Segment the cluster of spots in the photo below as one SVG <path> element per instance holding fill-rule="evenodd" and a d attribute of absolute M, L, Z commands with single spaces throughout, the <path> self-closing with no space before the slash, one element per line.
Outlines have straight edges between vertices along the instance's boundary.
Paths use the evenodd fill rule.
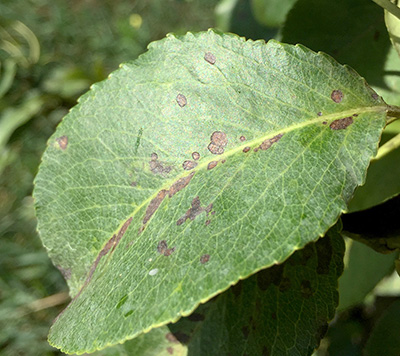
<path fill-rule="evenodd" d="M 216 63 L 216 57 L 213 53 L 209 52 L 206 52 L 204 58 L 207 62 L 213 65 Z"/>
<path fill-rule="evenodd" d="M 350 125 L 353 123 L 353 117 L 351 116 L 335 120 L 331 123 L 329 127 L 333 130 L 340 130 L 345 129 Z"/>
<path fill-rule="evenodd" d="M 179 106 L 182 107 L 183 107 L 187 105 L 187 101 L 186 97 L 182 94 L 178 94 L 176 98 L 176 100 Z"/>
<path fill-rule="evenodd" d="M 211 142 L 208 146 L 208 150 L 213 154 L 217 154 L 219 155 L 224 153 L 224 149 L 227 144 L 227 136 L 224 132 L 218 131 L 214 131 L 216 132 L 213 132 L 210 138 Z"/>
<path fill-rule="evenodd" d="M 312 289 L 310 281 L 306 280 L 303 280 L 301 283 L 301 291 L 302 297 L 307 298 L 307 299 L 311 297 L 314 293 Z"/>
<path fill-rule="evenodd" d="M 201 204 L 200 200 L 198 196 L 197 196 L 192 200 L 191 205 L 191 207 L 186 211 L 185 215 L 178 219 L 177 224 L 177 225 L 181 225 L 188 219 L 192 220 L 192 221 L 200 214 L 204 211 L 207 213 L 207 217 L 210 212 L 211 212 L 213 204 L 211 203 L 206 207 L 202 207 Z"/>
<path fill-rule="evenodd" d="M 205 254 L 201 256 L 200 259 L 200 263 L 203 264 L 204 264 L 208 262 L 210 258 L 210 255 L 209 254 Z"/>
<path fill-rule="evenodd" d="M 158 156 L 157 153 L 152 153 L 151 155 L 151 159 L 149 163 L 151 172 L 154 174 L 162 174 L 160 175 L 168 174 L 170 171 L 171 173 L 172 167 L 170 166 L 165 166 L 158 160 Z"/>
<path fill-rule="evenodd" d="M 144 229 L 146 224 L 159 207 L 163 200 L 167 195 L 171 198 L 173 196 L 178 192 L 183 189 L 187 186 L 194 175 L 194 171 L 192 173 L 185 177 L 179 179 L 171 185 L 171 187 L 167 190 L 164 189 L 159 192 L 156 197 L 151 200 L 146 210 L 145 215 L 143 219 L 143 224 L 139 231 L 139 235 Z"/>
<path fill-rule="evenodd" d="M 161 254 L 165 256 L 169 256 L 174 252 L 176 248 L 175 247 L 171 248 L 168 248 L 168 245 L 166 241 L 165 240 L 161 240 L 158 245 L 157 247 L 157 251 Z"/>
<path fill-rule="evenodd" d="M 270 148 L 273 144 L 279 141 L 283 136 L 283 134 L 279 134 L 275 136 L 262 142 L 258 147 L 254 148 L 255 153 L 256 152 L 260 149 L 262 150 L 266 150 Z"/>
<path fill-rule="evenodd" d="M 190 170 L 194 169 L 197 165 L 198 163 L 194 161 L 188 160 L 187 160 L 183 162 L 182 166 L 184 170 Z"/>
<path fill-rule="evenodd" d="M 331 99 L 336 103 L 340 103 L 342 101 L 344 96 L 341 90 L 333 90 L 331 94 Z"/>
<path fill-rule="evenodd" d="M 68 137 L 66 136 L 60 136 L 62 137 L 56 138 L 56 140 L 61 150 L 65 150 L 67 148 L 68 142 Z"/>

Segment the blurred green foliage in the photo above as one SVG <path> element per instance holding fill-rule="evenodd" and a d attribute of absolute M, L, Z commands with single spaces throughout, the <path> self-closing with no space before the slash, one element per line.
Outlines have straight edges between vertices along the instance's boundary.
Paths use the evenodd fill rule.
<path fill-rule="evenodd" d="M 102 80 L 121 63 L 132 60 L 145 51 L 149 42 L 162 38 L 169 32 L 182 33 L 215 27 L 254 39 L 280 38 L 280 29 L 264 27 L 269 21 L 263 20 L 253 5 L 263 6 L 274 1 L 226 0 L 52 0 L 1 0 L 0 6 L 0 355 L 50 355 L 61 354 L 46 343 L 48 330 L 52 321 L 68 302 L 68 291 L 60 272 L 52 265 L 36 233 L 32 197 L 32 183 L 48 138 L 62 118 L 76 102 L 77 98 L 95 82 Z M 317 354 L 321 356 L 360 355 L 378 319 L 376 335 L 383 329 L 390 313 L 386 312 L 391 302 L 398 300 L 400 291 L 397 277 L 383 287 L 376 287 L 366 298 L 364 292 L 350 302 L 356 306 L 342 311 L 334 320 Z M 390 158 L 399 156 L 397 151 L 381 162 L 374 163 L 365 188 L 361 190 L 351 208 L 355 210 L 371 197 L 383 172 L 387 173 L 396 162 Z M 348 261 L 357 250 L 348 249 L 346 267 L 341 289 L 346 283 L 352 288 L 351 276 L 363 277 L 362 271 L 353 269 L 361 266 Z M 289 21 L 304 23 L 304 17 L 295 17 L 311 0 L 298 0 L 288 15 L 285 30 L 288 36 Z M 390 86 L 397 94 L 398 68 L 388 67 L 384 75 L 393 77 Z M 386 135 L 394 136 L 400 132 L 400 125 L 387 127 Z M 366 61 L 350 62 L 356 70 L 364 68 Z M 374 31 L 374 39 L 385 38 L 386 33 Z M 298 41 L 302 31 L 293 31 L 294 41 Z M 363 22 L 367 29 L 374 26 L 366 18 Z M 385 198 L 399 193 L 396 186 Z M 317 0 L 328 6 L 331 0 Z M 329 31 L 337 37 L 341 33 Z M 384 23 L 382 14 L 379 24 Z M 369 345 L 376 342 L 376 336 Z M 375 286 L 370 284 L 368 291 Z"/>

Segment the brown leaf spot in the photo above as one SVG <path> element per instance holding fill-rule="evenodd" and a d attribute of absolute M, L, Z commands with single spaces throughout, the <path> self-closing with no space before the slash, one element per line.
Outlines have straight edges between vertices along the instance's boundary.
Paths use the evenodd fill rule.
<path fill-rule="evenodd" d="M 227 161 L 224 159 L 220 162 L 223 164 Z"/>
<path fill-rule="evenodd" d="M 322 124 L 325 125 L 327 124 L 327 121 L 323 121 Z"/>
<path fill-rule="evenodd" d="M 184 170 L 190 170 L 194 169 L 197 165 L 197 162 L 189 160 L 187 160 L 183 162 L 182 166 Z"/>
<path fill-rule="evenodd" d="M 192 173 L 185 177 L 179 179 L 174 183 L 172 185 L 168 191 L 169 196 L 170 198 L 178 192 L 185 188 L 187 186 L 194 175 L 194 172 L 192 172 Z"/>
<path fill-rule="evenodd" d="M 174 246 L 173 248 L 167 249 L 165 250 L 164 255 L 165 256 L 167 257 L 171 255 L 176 249 Z"/>
<path fill-rule="evenodd" d="M 310 281 L 306 280 L 303 280 L 301 283 L 301 293 L 304 298 L 308 298 L 312 296 L 314 292 L 312 290 Z"/>
<path fill-rule="evenodd" d="M 353 123 L 353 119 L 350 115 L 350 117 L 346 117 L 342 119 L 338 119 L 333 121 L 330 125 L 330 128 L 333 130 L 338 130 L 345 129 L 350 125 Z"/>
<path fill-rule="evenodd" d="M 210 255 L 209 254 L 205 254 L 201 256 L 200 261 L 201 264 L 204 264 L 208 262 L 210 258 Z"/>
<path fill-rule="evenodd" d="M 358 117 L 358 114 L 353 114 L 353 117 Z"/>
<path fill-rule="evenodd" d="M 174 343 L 179 343 L 178 339 L 170 332 L 165 335 L 165 336 L 168 341 Z"/>
<path fill-rule="evenodd" d="M 67 148 L 68 142 L 68 137 L 66 136 L 62 136 L 58 138 L 56 138 L 56 140 L 58 143 L 59 147 L 63 150 L 65 150 Z"/>
<path fill-rule="evenodd" d="M 152 161 L 156 161 L 158 158 L 158 157 L 157 153 L 152 153 L 151 155 L 151 159 Z"/>
<path fill-rule="evenodd" d="M 246 137 L 242 135 L 241 137 L 240 135 L 240 141 L 242 142 L 246 141 Z"/>
<path fill-rule="evenodd" d="M 216 145 L 214 143 L 210 143 L 208 146 L 208 150 L 213 154 L 217 154 L 219 155 L 224 153 L 224 148 Z"/>
<path fill-rule="evenodd" d="M 191 204 L 191 208 L 188 209 L 184 216 L 183 216 L 177 221 L 177 225 L 180 225 L 184 223 L 187 219 L 194 220 L 201 212 L 206 211 L 207 208 L 205 208 L 201 207 L 201 203 L 199 197 L 197 196 L 192 200 Z"/>
<path fill-rule="evenodd" d="M 199 160 L 200 156 L 201 155 L 197 152 L 193 152 L 192 154 L 192 158 L 195 160 Z"/>
<path fill-rule="evenodd" d="M 146 211 L 145 215 L 143 219 L 143 224 L 145 224 L 149 221 L 151 217 L 155 212 L 158 208 L 168 192 L 167 190 L 161 190 L 157 195 L 156 197 L 152 199 L 147 208 Z"/>
<path fill-rule="evenodd" d="M 218 161 L 212 161 L 208 164 L 207 169 L 210 170 L 216 167 L 218 163 Z"/>
<path fill-rule="evenodd" d="M 333 90 L 331 94 L 331 99 L 336 103 L 340 103 L 342 100 L 344 96 L 341 90 Z"/>
<path fill-rule="evenodd" d="M 322 112 L 318 112 L 317 114 L 318 116 L 322 116 Z"/>
<path fill-rule="evenodd" d="M 213 65 L 216 63 L 216 57 L 213 53 L 209 52 L 206 52 L 204 58 L 207 62 Z"/>
<path fill-rule="evenodd" d="M 165 250 L 166 251 L 168 247 L 166 240 L 162 240 L 158 243 L 157 250 L 160 254 L 164 254 Z"/>
<path fill-rule="evenodd" d="M 198 313 L 193 313 L 187 317 L 190 321 L 195 322 L 199 322 L 204 320 L 205 318 L 206 317 L 202 314 Z"/>
<path fill-rule="evenodd" d="M 372 97 L 375 101 L 376 100 L 380 97 L 379 96 L 378 94 L 374 92 L 373 94 L 372 92 Z"/>
<path fill-rule="evenodd" d="M 182 94 L 178 94 L 176 98 L 176 100 L 179 106 L 182 107 L 186 106 L 187 102 L 187 101 L 186 97 Z"/>
<path fill-rule="evenodd" d="M 206 220 L 205 225 L 208 226 L 210 224 L 211 220 Z"/>
<path fill-rule="evenodd" d="M 262 142 L 260 146 L 258 148 L 262 150 L 266 150 L 270 148 L 273 144 L 277 142 L 282 138 L 283 134 L 279 134 L 275 136 Z"/>
<path fill-rule="evenodd" d="M 168 353 L 172 355 L 174 352 L 173 348 L 171 347 L 167 347 L 167 349 L 166 349 Z"/>
<path fill-rule="evenodd" d="M 248 146 L 246 146 L 243 150 L 244 154 L 245 153 L 249 152 L 251 148 Z"/>

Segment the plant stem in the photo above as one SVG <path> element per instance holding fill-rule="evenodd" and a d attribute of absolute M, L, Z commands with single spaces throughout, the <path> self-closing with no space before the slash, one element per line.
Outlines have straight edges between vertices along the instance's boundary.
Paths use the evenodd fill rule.
<path fill-rule="evenodd" d="M 388 106 L 386 111 L 387 113 L 387 125 L 399 119 L 400 119 L 400 107 L 396 106 Z"/>
<path fill-rule="evenodd" d="M 400 8 L 394 4 L 389 0 L 373 0 L 374 2 L 380 6 L 393 15 L 400 19 Z"/>
<path fill-rule="evenodd" d="M 378 151 L 377 155 L 372 159 L 374 160 L 378 160 L 380 159 L 392 151 L 400 147 L 400 134 L 397 134 L 396 136 L 391 139 L 379 148 Z"/>

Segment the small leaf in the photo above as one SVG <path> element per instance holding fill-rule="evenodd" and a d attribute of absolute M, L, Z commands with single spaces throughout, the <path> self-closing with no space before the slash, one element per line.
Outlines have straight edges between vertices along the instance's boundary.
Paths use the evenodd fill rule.
<path fill-rule="evenodd" d="M 179 338 L 186 341 L 191 356 L 248 355 L 311 355 L 314 349 L 317 348 L 328 327 L 327 322 L 333 318 L 338 301 L 337 281 L 343 269 L 344 242 L 338 231 L 338 226 L 334 226 L 324 238 L 315 243 L 308 244 L 304 249 L 297 251 L 284 263 L 259 272 L 245 280 L 240 282 L 216 298 L 201 306 L 191 315 L 169 326 L 172 332 Z"/>
<path fill-rule="evenodd" d="M 66 352 L 89 352 L 133 338 L 153 328 L 175 321 L 230 286 L 258 271 L 284 261 L 295 251 L 322 236 L 337 220 L 358 185 L 363 182 L 369 161 L 376 152 L 380 135 L 386 121 L 386 105 L 353 70 L 340 65 L 326 55 L 315 53 L 301 46 L 284 45 L 277 42 L 247 41 L 230 34 L 210 32 L 170 37 L 150 45 L 147 53 L 113 73 L 109 79 L 94 86 L 62 122 L 49 142 L 36 181 L 35 196 L 39 231 L 53 261 L 66 275 L 74 299 L 52 326 L 48 340 Z"/>

